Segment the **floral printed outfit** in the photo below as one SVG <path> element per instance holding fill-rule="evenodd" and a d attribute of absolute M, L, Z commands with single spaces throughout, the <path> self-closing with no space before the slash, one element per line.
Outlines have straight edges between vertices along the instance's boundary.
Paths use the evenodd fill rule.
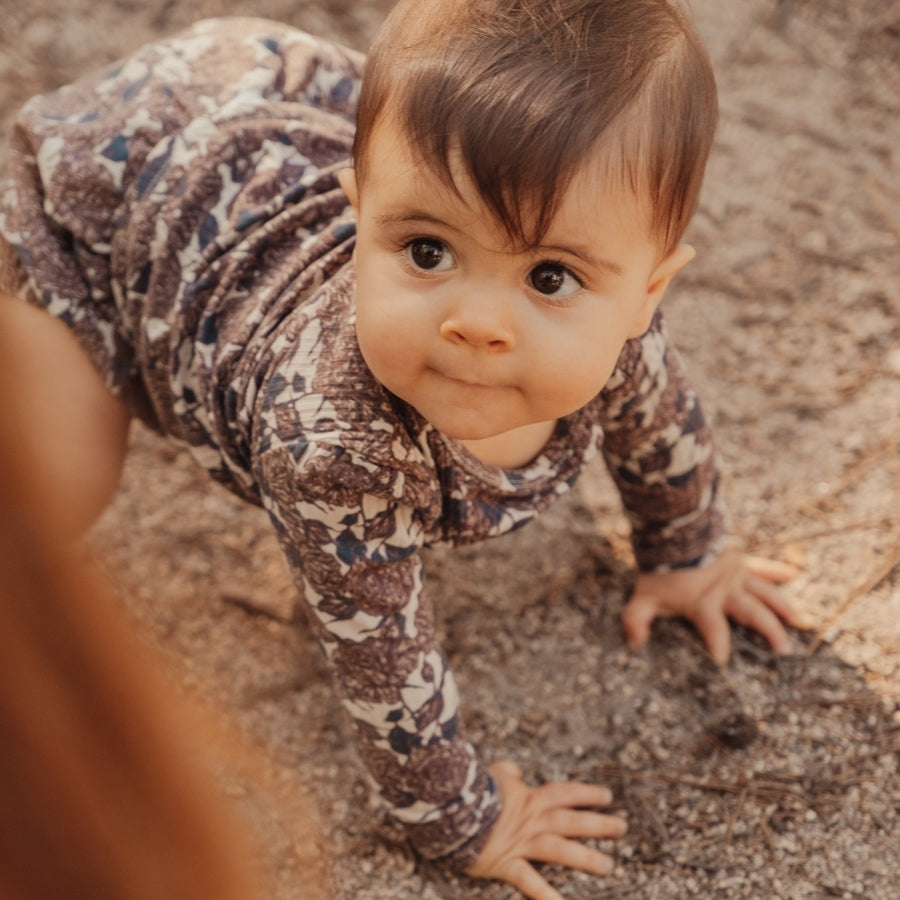
<path fill-rule="evenodd" d="M 114 393 L 150 426 L 187 446 L 212 477 L 268 512 L 355 726 L 359 749 L 382 797 L 420 852 L 463 868 L 478 855 L 501 805 L 495 786 L 465 737 L 454 680 L 436 638 L 419 552 L 422 547 L 473 542 L 520 527 L 569 489 L 587 460 L 601 449 L 630 517 L 638 563 L 645 570 L 693 565 L 717 551 L 724 530 L 716 466 L 708 428 L 658 314 L 646 335 L 627 343 L 609 383 L 595 399 L 560 423 L 539 457 L 512 472 L 484 465 L 376 382 L 361 358 L 354 331 L 354 217 L 336 178 L 349 157 L 363 57 L 277 23 L 246 18 L 205 21 L 179 37 L 144 48 L 112 69 L 31 101 L 23 110 L 12 138 L 8 171 L 0 186 L 0 260 L 8 287 L 68 323 Z"/>

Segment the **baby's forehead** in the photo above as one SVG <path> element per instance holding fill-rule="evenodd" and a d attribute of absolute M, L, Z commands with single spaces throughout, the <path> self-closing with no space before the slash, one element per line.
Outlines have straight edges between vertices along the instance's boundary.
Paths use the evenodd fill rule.
<path fill-rule="evenodd" d="M 376 183 L 380 198 L 392 208 L 385 221 L 427 221 L 431 216 L 464 229 L 476 221 L 497 231 L 497 241 L 516 251 L 540 245 L 549 235 L 585 237 L 579 233 L 593 219 L 611 216 L 650 234 L 652 218 L 649 191 L 639 191 L 633 184 L 633 180 L 612 155 L 598 150 L 572 172 L 556 174 L 548 191 L 546 182 L 531 192 L 516 184 L 504 189 L 502 164 L 492 180 L 491 189 L 506 191 L 508 215 L 504 216 L 475 183 L 470 167 L 458 147 L 451 148 L 446 160 L 429 155 L 427 149 L 413 146 L 403 129 L 386 120 L 368 144 L 367 177 Z"/>

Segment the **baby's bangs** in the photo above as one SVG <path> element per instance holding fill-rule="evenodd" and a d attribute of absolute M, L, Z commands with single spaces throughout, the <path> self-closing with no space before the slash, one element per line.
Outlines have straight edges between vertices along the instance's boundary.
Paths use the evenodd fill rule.
<path fill-rule="evenodd" d="M 444 53 L 421 54 L 405 61 L 403 78 L 396 81 L 391 102 L 407 139 L 425 164 L 458 192 L 453 172 L 462 169 L 514 244 L 532 248 L 541 242 L 570 183 L 601 144 L 617 142 L 618 121 L 637 100 L 655 61 L 652 57 L 633 60 L 631 64 L 612 71 L 606 66 L 572 66 L 569 45 L 550 46 L 542 35 L 508 43 L 499 54 L 495 36 L 485 36 L 486 51 L 480 54 L 476 40 L 465 58 L 447 48 Z M 627 181 L 645 181 L 638 171 L 642 154 L 619 173 Z M 628 157 L 624 149 L 612 147 L 617 172 Z"/>
<path fill-rule="evenodd" d="M 393 98 L 401 127 L 420 159 L 458 192 L 453 173 L 459 162 L 484 202 L 516 246 L 533 247 L 541 242 L 569 185 L 610 130 L 637 95 L 641 79 L 623 79 L 619 90 L 601 94 L 591 88 L 590 79 L 574 80 L 564 67 L 549 66 L 545 55 L 516 46 L 514 55 L 494 57 L 482 70 L 472 66 L 471 56 L 464 65 L 453 56 L 422 58 L 409 67 Z M 629 163 L 627 172 L 621 171 L 626 154 L 620 149 L 611 165 L 627 182 L 640 176 Z"/>

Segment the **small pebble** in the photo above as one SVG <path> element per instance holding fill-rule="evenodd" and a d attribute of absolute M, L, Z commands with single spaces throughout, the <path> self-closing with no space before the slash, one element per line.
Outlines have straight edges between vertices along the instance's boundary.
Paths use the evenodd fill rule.
<path fill-rule="evenodd" d="M 712 732 L 720 743 L 732 749 L 741 749 L 745 748 L 755 741 L 759 735 L 759 728 L 755 719 L 743 712 L 730 714 L 712 726 Z"/>

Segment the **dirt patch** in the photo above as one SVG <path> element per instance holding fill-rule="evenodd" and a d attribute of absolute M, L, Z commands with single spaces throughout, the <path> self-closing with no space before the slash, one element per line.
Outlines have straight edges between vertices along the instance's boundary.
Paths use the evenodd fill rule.
<path fill-rule="evenodd" d="M 669 322 L 716 425 L 736 532 L 754 552 L 791 561 L 805 570 L 789 593 L 820 625 L 797 641 L 797 655 L 776 661 L 753 636 L 738 632 L 733 663 L 724 675 L 711 666 L 695 634 L 677 621 L 661 624 L 643 653 L 626 652 L 618 618 L 631 581 L 626 526 L 602 466 L 587 471 L 574 494 L 529 529 L 480 547 L 428 556 L 433 598 L 461 689 L 469 728 L 485 760 L 513 756 L 533 780 L 574 777 L 608 782 L 631 821 L 631 834 L 613 847 L 620 864 L 607 881 L 553 871 L 549 878 L 570 898 L 895 898 L 900 877 L 900 305 L 900 10 L 895 0 L 740 0 L 692 0 L 719 74 L 723 117 L 701 208 L 689 236 L 699 252 L 668 301 Z M 271 758 L 278 783 L 306 785 L 319 805 L 338 898 L 507 898 L 513 891 L 446 876 L 415 859 L 370 799 L 346 721 L 318 652 L 294 614 L 293 590 L 265 517 L 207 481 L 181 452 L 137 429 L 123 487 L 92 539 L 128 610 L 174 663 L 181 681 L 221 703 Z M 207 14 L 250 13 L 275 17 L 363 48 L 389 3 L 108 2 L 27 0 L 16 7 L 6 0 L 0 38 L 0 104 L 5 132 L 19 103 Z M 276 898 L 303 898 L 303 869 L 288 822 L 275 823 L 267 837 Z"/>

